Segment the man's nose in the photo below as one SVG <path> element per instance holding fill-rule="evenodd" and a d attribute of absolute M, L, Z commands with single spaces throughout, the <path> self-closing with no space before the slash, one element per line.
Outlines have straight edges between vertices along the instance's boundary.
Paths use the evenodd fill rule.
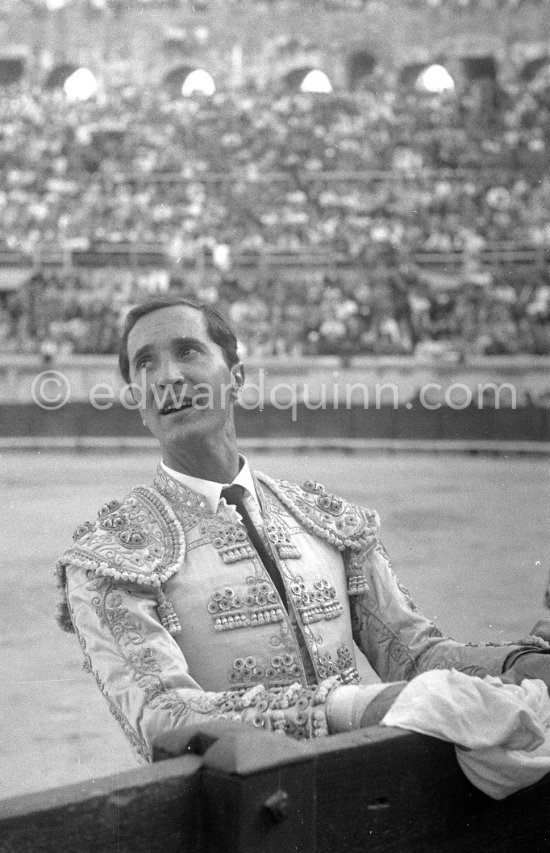
<path fill-rule="evenodd" d="M 162 387 L 179 384 L 185 381 L 185 376 L 181 365 L 176 359 L 168 358 L 161 362 L 161 363 L 158 375 L 157 384 Z"/>

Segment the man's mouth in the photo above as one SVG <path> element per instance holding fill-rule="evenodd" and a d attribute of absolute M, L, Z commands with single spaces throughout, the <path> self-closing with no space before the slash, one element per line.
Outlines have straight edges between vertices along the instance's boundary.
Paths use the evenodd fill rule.
<path fill-rule="evenodd" d="M 185 409 L 191 408 L 193 404 L 191 399 L 185 399 L 181 401 L 176 403 L 171 401 L 171 402 L 166 403 L 160 411 L 160 415 L 167 415 L 184 410 Z"/>

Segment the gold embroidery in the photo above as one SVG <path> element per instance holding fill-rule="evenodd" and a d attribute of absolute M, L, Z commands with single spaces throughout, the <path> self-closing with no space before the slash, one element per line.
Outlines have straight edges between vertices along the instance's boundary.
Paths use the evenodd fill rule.
<path fill-rule="evenodd" d="M 159 464 L 153 486 L 167 499 L 174 509 L 185 531 L 189 530 L 195 526 L 204 515 L 211 512 L 204 498 L 176 481 L 165 473 Z"/>
<path fill-rule="evenodd" d="M 202 520 L 200 528 L 201 534 L 205 536 L 216 549 L 225 563 L 231 563 L 246 559 L 255 557 L 255 552 L 248 540 L 246 529 L 240 522 L 225 520 L 217 516 Z"/>
<path fill-rule="evenodd" d="M 318 536 L 341 550 L 348 548 L 357 551 L 364 547 L 373 538 L 379 523 L 377 514 L 354 505 L 327 493 L 321 484 L 307 481 L 302 488 L 284 481 L 275 481 L 263 474 L 257 474 L 258 481 L 269 488 L 294 517 L 310 532 Z"/>
<path fill-rule="evenodd" d="M 223 590 L 217 590 L 213 592 L 207 606 L 208 611 L 214 620 L 214 627 L 216 631 L 223 631 L 249 627 L 254 627 L 284 621 L 285 616 L 276 591 L 270 583 L 264 582 L 259 583 L 253 578 L 247 578 L 248 590 L 245 595 L 239 595 L 231 588 L 227 587 Z"/>
<path fill-rule="evenodd" d="M 267 523 L 264 528 L 266 534 L 276 551 L 280 559 L 284 560 L 291 559 L 296 559 L 301 556 L 300 551 L 293 543 L 288 532 L 281 522 L 273 520 Z"/>
<path fill-rule="evenodd" d="M 360 676 L 354 664 L 354 659 L 352 651 L 345 645 L 341 645 L 337 650 L 337 657 L 335 662 L 330 653 L 315 656 L 319 675 L 323 679 L 333 676 L 337 676 L 341 684 L 355 684 L 360 682 Z"/>
<path fill-rule="evenodd" d="M 232 669 L 228 673 L 229 680 L 233 685 L 246 686 L 258 683 L 265 683 L 271 686 L 281 686 L 291 684 L 301 678 L 302 672 L 293 654 L 288 653 L 280 655 L 274 655 L 267 666 L 262 666 L 254 656 L 235 659 Z"/>
<path fill-rule="evenodd" d="M 100 691 L 107 703 L 110 711 L 121 727 L 131 746 L 138 755 L 148 763 L 152 760 L 151 752 L 145 741 L 131 725 L 126 717 L 111 699 L 106 689 L 104 684 L 97 671 L 93 669 L 91 658 L 87 650 L 86 638 L 75 628 L 74 630 L 83 652 L 84 658 L 83 669 L 94 677 Z M 76 627 L 76 623 L 73 617 L 73 611 L 69 607 L 71 619 Z"/>
<path fill-rule="evenodd" d="M 314 582 L 312 589 L 308 590 L 302 580 L 296 580 L 292 581 L 290 586 L 295 606 L 304 624 L 337 618 L 342 615 L 343 609 L 341 604 L 336 597 L 336 590 L 328 581 L 321 579 Z"/>

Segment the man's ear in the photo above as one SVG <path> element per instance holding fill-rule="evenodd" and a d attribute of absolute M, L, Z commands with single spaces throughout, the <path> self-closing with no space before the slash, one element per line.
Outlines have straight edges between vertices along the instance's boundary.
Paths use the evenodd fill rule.
<path fill-rule="evenodd" d="M 231 367 L 231 394 L 233 398 L 237 398 L 244 384 L 245 378 L 245 373 L 243 364 L 239 361 Z"/>

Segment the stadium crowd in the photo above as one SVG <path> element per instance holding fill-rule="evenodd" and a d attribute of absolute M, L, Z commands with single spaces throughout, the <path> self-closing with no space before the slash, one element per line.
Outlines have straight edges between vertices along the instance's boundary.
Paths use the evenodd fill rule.
<path fill-rule="evenodd" d="M 504 269 L 498 276 L 475 275 L 458 287 L 438 288 L 416 267 L 390 267 L 380 258 L 359 277 L 326 276 L 300 282 L 268 278 L 262 283 L 221 276 L 206 286 L 186 283 L 184 277 L 169 277 L 165 272 L 136 274 L 121 270 L 95 271 L 87 280 L 74 274 L 35 276 L 9 300 L 0 314 L 0 347 L 19 352 L 40 351 L 46 359 L 73 353 L 116 353 L 124 315 L 136 300 L 152 294 L 172 292 L 209 301 L 228 316 L 238 332 L 242 353 L 248 356 L 284 356 L 337 355 L 346 358 L 364 354 L 465 358 L 469 355 L 514 355 L 522 352 L 550 356 L 550 287 L 545 278 L 535 275 L 516 284 L 517 273 Z"/>
<path fill-rule="evenodd" d="M 0 248 L 32 252 L 37 245 L 92 246 L 99 242 L 160 244 L 176 257 L 192 253 L 207 240 L 229 245 L 234 252 L 271 248 L 296 253 L 311 248 L 339 250 L 355 256 L 372 241 L 387 240 L 409 251 L 478 248 L 504 240 L 521 245 L 550 245 L 548 160 L 550 132 L 550 80 L 544 72 L 529 85 L 517 81 L 498 91 L 484 79 L 460 95 L 432 96 L 375 82 L 374 89 L 352 95 L 281 94 L 273 98 L 255 93 L 217 93 L 211 98 L 171 98 L 169 92 L 124 87 L 85 102 L 67 103 L 62 92 L 8 88 L 0 97 Z"/>
<path fill-rule="evenodd" d="M 530 284 L 508 269 L 481 275 L 481 252 L 501 246 L 540 250 L 550 249 L 550 179 L 547 173 L 550 149 L 550 75 L 545 67 L 530 80 L 518 78 L 499 85 L 483 78 L 459 90 L 435 96 L 373 76 L 362 90 L 353 94 L 258 93 L 251 84 L 246 91 L 216 93 L 213 97 L 175 98 L 169 91 L 119 87 L 85 101 L 68 102 L 60 90 L 45 92 L 22 83 L 0 91 L 0 251 L 18 251 L 33 256 L 51 246 L 70 251 L 124 245 L 159 247 L 177 265 L 209 254 L 220 271 L 209 298 L 227 305 L 248 351 L 303 352 L 413 352 L 444 341 L 481 352 L 549 352 L 549 287 L 543 270 L 538 270 Z M 150 276 L 134 274 L 124 286 L 116 284 L 117 272 L 76 275 L 72 271 L 45 279 L 41 291 L 33 285 L 3 301 L 0 338 L 3 347 L 71 347 L 77 352 L 111 352 L 120 314 L 144 289 L 166 288 L 178 277 L 166 271 Z M 365 272 L 352 284 L 309 281 L 301 289 L 276 281 L 241 283 L 232 263 L 237 255 L 275 253 L 298 256 L 304 252 L 343 257 Z M 462 252 L 462 285 L 453 291 L 426 285 L 416 264 L 423 252 Z"/>

